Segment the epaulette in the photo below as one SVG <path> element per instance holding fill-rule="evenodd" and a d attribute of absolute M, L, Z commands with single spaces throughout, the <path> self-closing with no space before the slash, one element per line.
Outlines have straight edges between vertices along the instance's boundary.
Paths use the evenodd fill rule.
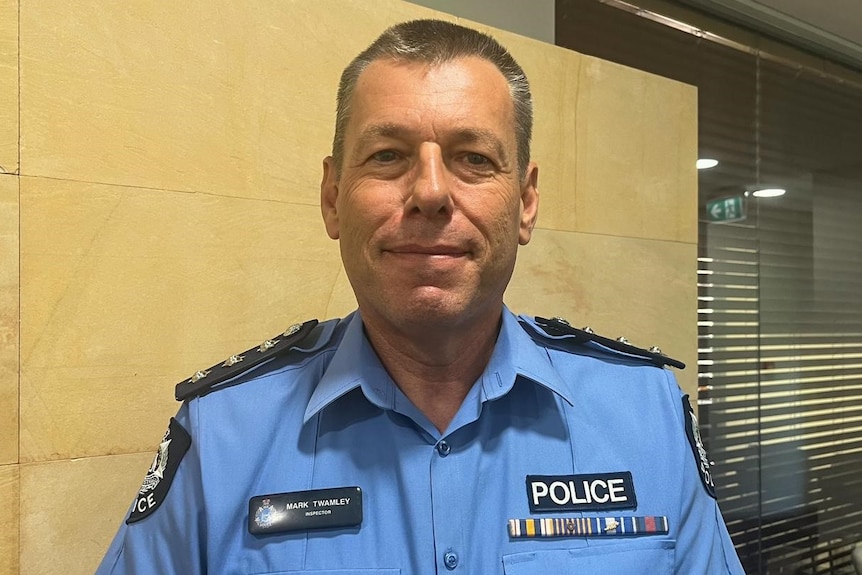
<path fill-rule="evenodd" d="M 588 327 L 581 329 L 574 328 L 565 319 L 557 317 L 550 319 L 535 317 L 534 324 L 544 332 L 544 334 L 537 332 L 533 326 L 521 320 L 521 324 L 534 338 L 541 337 L 543 343 L 551 347 L 569 351 L 575 346 L 587 344 L 591 342 L 607 349 L 615 351 L 630 357 L 641 359 L 660 367 L 667 365 L 681 369 L 685 369 L 685 363 L 664 355 L 658 347 L 651 347 L 647 349 L 640 348 L 632 345 L 623 337 L 615 339 L 604 337 L 596 334 Z"/>
<path fill-rule="evenodd" d="M 299 324 L 291 325 L 285 332 L 254 347 L 240 354 L 230 356 L 227 360 L 208 369 L 195 372 L 190 378 L 178 384 L 175 389 L 175 396 L 178 401 L 184 401 L 191 398 L 205 395 L 215 390 L 218 385 L 254 368 L 264 362 L 272 359 L 289 351 L 309 336 L 319 322 L 315 319 Z"/>

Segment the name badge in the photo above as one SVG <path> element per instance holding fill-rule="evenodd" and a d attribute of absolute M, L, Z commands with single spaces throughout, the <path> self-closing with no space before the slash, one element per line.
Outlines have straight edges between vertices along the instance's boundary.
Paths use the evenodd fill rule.
<path fill-rule="evenodd" d="M 362 521 L 362 493 L 358 486 L 254 496 L 249 501 L 249 510 L 248 527 L 250 533 L 256 535 L 320 529 L 350 527 L 360 525 Z"/>
<path fill-rule="evenodd" d="M 526 476 L 526 484 L 530 510 L 532 513 L 543 512 L 582 511 L 600 511 L 637 508 L 637 501 L 631 473 L 626 471 L 613 473 L 557 476 L 531 475 Z"/>

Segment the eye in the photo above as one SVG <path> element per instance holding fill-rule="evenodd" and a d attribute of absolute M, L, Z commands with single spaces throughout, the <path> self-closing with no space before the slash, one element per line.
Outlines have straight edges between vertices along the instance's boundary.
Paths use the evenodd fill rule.
<path fill-rule="evenodd" d="M 382 150 L 372 154 L 371 159 L 379 163 L 390 163 L 398 159 L 398 154 L 393 150 Z"/>
<path fill-rule="evenodd" d="M 490 164 L 491 162 L 488 158 L 480 154 L 476 153 L 468 153 L 464 156 L 467 163 L 473 166 L 485 166 Z"/>

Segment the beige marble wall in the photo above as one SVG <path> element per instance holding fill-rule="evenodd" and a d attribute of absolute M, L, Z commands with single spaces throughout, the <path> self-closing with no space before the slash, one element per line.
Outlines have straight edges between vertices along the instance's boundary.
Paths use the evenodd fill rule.
<path fill-rule="evenodd" d="M 195 371 L 279 332 L 295 321 L 344 315 L 355 305 L 334 243 L 326 238 L 316 205 L 321 158 L 329 152 L 336 81 L 343 65 L 390 23 L 434 12 L 396 0 L 262 3 L 253 10 L 225 0 L 177 2 L 134 0 L 122 3 L 3 3 L 0 19 L 0 166 L 20 166 L 20 176 L 0 176 L 0 401 L 0 573 L 73 575 L 91 573 L 121 520 L 175 405 L 172 385 Z M 572 322 L 646 346 L 655 344 L 692 365 L 680 380 L 689 391 L 694 390 L 696 350 L 696 96 L 693 88 L 506 33 L 495 33 L 524 65 L 533 82 L 537 109 L 534 156 L 540 165 L 541 210 L 535 240 L 523 250 L 506 301 L 516 311 L 568 317 Z M 20 109 L 17 93 L 18 39 L 20 43 Z M 14 98 L 9 100 L 6 78 L 15 79 Z"/>
<path fill-rule="evenodd" d="M 176 409 L 172 389 L 177 380 L 274 334 L 296 321 L 327 316 L 330 291 L 342 269 L 336 245 L 325 236 L 317 207 L 285 202 L 123 187 L 43 178 L 21 177 L 22 299 L 21 460 L 26 462 L 148 450 L 165 425 L 166 418 Z M 82 413 L 88 413 L 85 426 L 78 421 Z"/>
<path fill-rule="evenodd" d="M 121 524 L 153 456 L 150 452 L 25 464 L 20 467 L 20 575 L 33 575 L 75 573 L 92 575 L 98 565 L 111 538 Z"/>
<path fill-rule="evenodd" d="M 18 462 L 18 399 L 19 383 L 18 379 L 19 367 L 18 342 L 19 332 L 19 240 L 18 177 L 10 175 L 0 175 L 0 465 Z"/>
<path fill-rule="evenodd" d="M 18 172 L 18 9 L 18 0 L 3 0 L 0 4 L 0 174 L 14 174 Z"/>
<path fill-rule="evenodd" d="M 0 574 L 18 574 L 19 556 L 18 528 L 19 524 L 19 465 L 0 465 Z"/>

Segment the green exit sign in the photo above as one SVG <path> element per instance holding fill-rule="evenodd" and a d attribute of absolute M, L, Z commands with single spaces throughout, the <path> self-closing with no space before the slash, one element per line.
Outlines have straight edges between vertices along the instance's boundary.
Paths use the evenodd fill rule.
<path fill-rule="evenodd" d="M 712 222 L 731 222 L 745 220 L 744 202 L 742 196 L 736 196 L 710 201 L 706 205 L 708 220 Z"/>

